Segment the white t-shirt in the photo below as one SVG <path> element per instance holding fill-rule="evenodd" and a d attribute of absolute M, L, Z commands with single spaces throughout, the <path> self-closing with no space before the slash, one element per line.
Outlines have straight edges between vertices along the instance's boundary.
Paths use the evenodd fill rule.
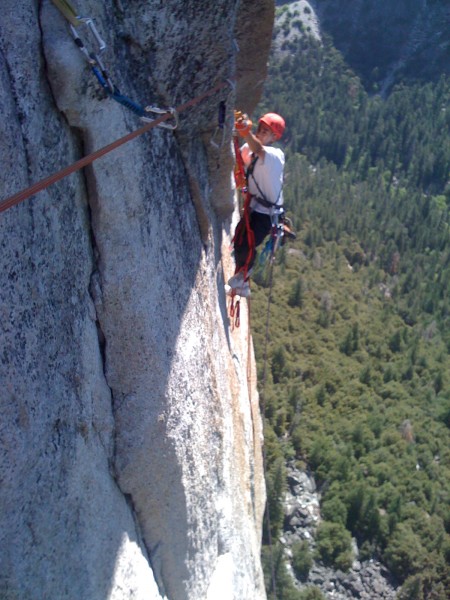
<path fill-rule="evenodd" d="M 279 206 L 283 206 L 283 195 L 282 191 L 283 181 L 283 173 L 285 161 L 285 156 L 281 149 L 268 146 L 264 146 L 265 154 L 263 159 L 258 157 L 253 171 L 253 175 L 249 175 L 248 187 L 249 191 L 252 195 L 261 197 L 261 192 L 268 201 L 275 203 Z M 264 207 L 253 199 L 250 206 L 255 211 L 265 214 L 272 215 L 277 208 L 271 207 Z M 248 149 L 244 150 L 247 145 L 246 143 L 242 148 L 244 156 L 248 153 Z M 259 191 L 254 179 L 256 180 L 260 189 Z"/>

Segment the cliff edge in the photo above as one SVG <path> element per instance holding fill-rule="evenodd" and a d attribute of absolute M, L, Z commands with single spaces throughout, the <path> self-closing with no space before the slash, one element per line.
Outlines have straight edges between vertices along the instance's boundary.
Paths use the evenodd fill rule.
<path fill-rule="evenodd" d="M 230 330 L 222 284 L 233 268 L 229 254 L 230 232 L 237 216 L 231 174 L 233 162 L 230 140 L 233 109 L 239 97 L 251 111 L 261 92 L 270 40 L 258 33 L 272 29 L 274 2 L 266 0 L 254 8 L 237 1 L 166 0 L 162 2 L 78 0 L 80 15 L 92 17 L 107 46 L 101 56 L 117 90 L 143 105 L 178 106 L 222 82 L 230 83 L 181 114 L 177 130 L 154 129 L 0 215 L 1 244 L 0 305 L 1 322 L 0 399 L 2 418 L 0 437 L 0 597 L 4 600 L 162 600 L 254 600 L 266 598 L 259 556 L 265 493 L 261 452 L 262 435 L 253 352 L 245 309 L 240 329 Z M 72 38 L 66 20 L 51 1 L 4 0 L 0 12 L 0 104 L 4 121 L 0 138 L 2 169 L 1 200 L 143 125 L 134 113 L 107 94 Z M 220 148 L 211 145 L 220 101 L 227 107 L 224 143 Z M 75 28 L 88 50 L 98 44 L 85 24 Z"/>

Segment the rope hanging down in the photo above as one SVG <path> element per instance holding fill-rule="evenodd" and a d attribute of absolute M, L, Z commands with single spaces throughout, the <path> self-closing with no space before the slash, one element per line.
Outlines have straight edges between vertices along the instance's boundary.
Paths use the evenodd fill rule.
<path fill-rule="evenodd" d="M 172 117 L 170 113 L 165 113 L 158 117 L 137 130 L 128 134 L 106 146 L 80 159 L 74 163 L 8 198 L 0 202 L 0 213 L 20 203 L 71 174 L 87 166 L 108 153 L 142 135 Z M 228 85 L 229 81 L 223 81 L 196 97 L 180 105 L 175 109 L 178 114 L 199 103 Z"/>
<path fill-rule="evenodd" d="M 264 478 L 267 482 L 267 457 L 265 441 L 266 413 L 266 401 L 265 397 L 267 377 L 268 351 L 269 330 L 270 318 L 270 311 L 272 299 L 273 285 L 274 254 L 272 254 L 269 267 L 269 291 L 267 305 L 266 322 L 264 346 L 263 357 L 263 372 L 261 390 L 260 394 L 261 400 L 261 409 L 263 425 L 263 436 L 262 453 Z M 277 592 L 275 566 L 271 528 L 272 526 L 270 513 L 269 500 L 266 498 L 265 516 L 270 555 L 271 582 L 273 599 L 277 600 Z"/>
<path fill-rule="evenodd" d="M 234 176 L 236 187 L 245 196 L 243 212 L 245 218 L 244 223 L 241 227 L 237 227 L 231 243 L 238 239 L 243 239 L 244 234 L 246 236 L 249 248 L 249 253 L 246 263 L 242 269 L 246 278 L 248 274 L 248 264 L 254 251 L 254 234 L 250 227 L 249 218 L 250 213 L 249 206 L 251 198 L 248 192 L 246 171 L 240 150 L 239 143 L 237 135 L 233 135 L 234 152 L 235 156 Z M 232 327 L 240 327 L 240 305 L 241 297 L 232 289 L 231 294 L 229 307 L 229 311 Z"/>

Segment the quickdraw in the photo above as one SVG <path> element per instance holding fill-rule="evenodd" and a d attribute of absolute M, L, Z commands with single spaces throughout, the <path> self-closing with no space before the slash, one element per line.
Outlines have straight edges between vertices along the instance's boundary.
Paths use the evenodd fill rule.
<path fill-rule="evenodd" d="M 217 149 L 221 149 L 224 143 L 226 130 L 225 129 L 226 106 L 226 102 L 222 100 L 219 104 L 218 115 L 218 119 L 217 126 L 211 139 L 210 144 Z M 219 143 L 217 142 L 217 138 L 221 131 L 221 139 Z"/>
<path fill-rule="evenodd" d="M 48 176 L 20 191 L 0 201 L 0 213 L 23 202 L 28 199 L 57 182 L 91 164 L 95 161 L 151 130 L 169 118 L 169 113 L 165 113 L 152 121 L 143 125 L 139 129 L 126 134 L 107 145 L 81 158 L 75 162 Z M 191 107 L 200 103 L 206 98 L 211 96 L 225 87 L 226 83 L 222 81 L 218 83 L 213 87 L 177 106 L 176 112 L 180 114 Z"/>
<path fill-rule="evenodd" d="M 69 24 L 69 28 L 76 45 L 83 55 L 94 73 L 105 88 L 107 87 L 111 94 L 114 90 L 114 87 L 109 75 L 100 57 L 99 53 L 103 52 L 106 48 L 106 44 L 100 36 L 95 26 L 94 21 L 90 18 L 83 19 L 76 17 L 80 20 L 80 24 L 84 24 L 87 25 L 98 45 L 98 53 L 93 52 L 89 52 L 86 46 L 81 38 L 78 34 L 77 30 L 72 23 Z"/>
<path fill-rule="evenodd" d="M 158 126 L 164 128 L 172 130 L 176 129 L 178 125 L 178 118 L 175 108 L 162 109 L 154 106 L 142 106 L 120 92 L 120 90 L 114 84 L 100 56 L 100 55 L 106 48 L 106 44 L 99 33 L 92 18 L 79 16 L 75 10 L 67 0 L 52 0 L 55 5 L 69 22 L 69 28 L 75 43 L 88 63 L 93 73 L 101 86 L 111 98 L 134 113 L 144 122 L 149 123 L 156 119 L 149 116 L 151 113 L 159 115 L 170 114 L 173 121 L 159 123 Z M 91 33 L 98 47 L 98 51 L 89 51 L 86 45 L 80 36 L 77 30 L 81 25 L 85 25 Z"/>
<path fill-rule="evenodd" d="M 219 102 L 218 113 L 217 125 L 211 138 L 210 143 L 213 147 L 219 150 L 223 147 L 225 140 L 226 130 L 225 126 L 226 118 L 226 99 Z M 230 87 L 229 93 L 227 96 L 227 101 L 230 94 L 235 91 L 236 83 L 228 79 L 226 81 Z M 219 142 L 218 140 L 219 136 L 221 138 Z"/>
<path fill-rule="evenodd" d="M 229 310 L 231 321 L 233 327 L 239 328 L 240 324 L 240 297 L 232 293 L 231 297 Z"/>

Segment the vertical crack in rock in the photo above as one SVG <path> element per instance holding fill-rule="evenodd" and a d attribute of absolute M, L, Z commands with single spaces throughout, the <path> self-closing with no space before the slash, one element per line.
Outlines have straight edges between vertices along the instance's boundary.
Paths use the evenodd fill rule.
<path fill-rule="evenodd" d="M 110 473 L 113 478 L 118 489 L 125 500 L 134 523 L 136 533 L 136 537 L 147 560 L 153 572 L 161 596 L 165 597 L 165 590 L 164 583 L 159 575 L 158 570 L 154 568 L 152 557 L 157 549 L 152 549 L 147 542 L 143 533 L 143 524 L 140 522 L 139 513 L 136 509 L 132 494 L 125 491 L 121 486 L 120 477 L 117 472 L 117 423 L 116 419 L 117 401 L 115 398 L 113 389 L 109 387 L 111 394 L 111 409 L 114 421 L 112 454 L 109 458 Z M 106 350 L 107 340 L 101 324 L 101 318 L 99 314 L 103 302 L 102 297 L 100 266 L 100 257 L 99 250 L 96 243 L 94 228 L 92 224 L 92 206 L 90 201 L 89 210 L 90 234 L 94 257 L 94 268 L 91 276 L 90 287 L 90 293 L 95 306 L 96 318 L 95 322 L 99 341 L 99 348 L 101 353 L 103 365 L 103 372 L 107 382 Z M 92 174 L 87 177 L 89 191 L 88 200 L 95 189 L 95 180 Z"/>
<path fill-rule="evenodd" d="M 210 235 L 210 231 L 211 225 L 210 220 L 205 209 L 205 202 L 198 179 L 193 172 L 190 166 L 190 161 L 187 152 L 182 149 L 181 152 L 183 158 L 184 166 L 186 170 L 186 175 L 189 182 L 189 186 L 192 200 L 195 208 L 200 235 L 204 246 L 207 246 Z"/>
<path fill-rule="evenodd" d="M 42 61 L 42 70 L 48 90 L 48 95 L 52 100 L 54 105 L 55 111 L 59 113 L 60 117 L 65 121 L 66 125 L 70 128 L 69 120 L 67 118 L 64 112 L 58 110 L 58 105 L 57 98 L 54 92 L 51 80 L 49 73 L 49 68 L 45 51 L 44 46 L 44 42 L 43 40 L 44 36 L 42 24 L 42 0 L 38 0 L 38 18 L 37 23 L 39 27 L 40 34 L 39 39 L 40 56 Z"/>
<path fill-rule="evenodd" d="M 3 37 L 1 34 L 1 23 L 0 26 L 0 70 L 6 74 L 7 83 L 9 84 L 7 88 L 5 84 L 5 90 L 10 89 L 11 97 L 13 103 L 16 108 L 17 121 L 22 125 L 26 117 L 21 107 L 20 98 L 16 88 L 15 79 L 13 76 L 13 71 L 8 58 L 8 54 L 3 43 Z M 30 163 L 31 165 L 27 140 L 23 127 L 18 127 L 21 137 L 21 144 L 23 152 L 26 157 L 26 163 L 28 175 L 28 183 L 31 177 L 31 172 Z"/>
<path fill-rule="evenodd" d="M 250 416 L 258 411 L 248 403 L 245 332 L 229 332 L 223 290 L 220 248 L 227 244 L 232 206 L 231 168 L 233 159 L 228 136 L 222 153 L 210 152 L 209 139 L 222 95 L 218 94 L 185 112 L 177 134 L 155 129 L 50 188 L 28 206 L 15 207 L 0 223 L 10 235 L 2 272 L 2 289 L 1 318 L 6 325 L 7 367 L 0 363 L 7 380 L 14 377 L 14 392 L 1 407 L 7 426 L 6 453 L 0 455 L 6 510 L 0 514 L 0 578 L 7 574 L 10 597 L 62 597 L 66 600 L 143 597 L 160 600 L 163 590 L 173 600 L 218 598 L 226 581 L 226 598 L 265 598 L 259 554 L 264 488 L 258 442 Z M 5 129 L 15 163 L 11 171 L 23 188 L 26 177 L 34 181 L 109 143 L 140 125 L 135 115 L 103 93 L 67 30 L 67 23 L 52 3 L 3 0 L 6 8 L 0 27 L 0 60 L 9 60 L 9 74 L 16 103 L 0 88 L 0 98 L 15 122 Z M 93 0 L 80 0 L 79 10 L 96 16 L 96 26 L 111 42 L 105 62 L 114 69 L 114 79 L 132 98 L 147 98 L 151 90 L 186 102 L 234 73 L 233 29 L 240 2 L 198 0 L 126 3 L 123 18 Z M 127 29 L 134 42 L 125 48 L 121 28 Z M 235 366 L 230 355 L 235 347 L 242 360 Z M 251 14 L 257 37 L 259 12 Z M 234 90 L 226 95 L 234 103 Z"/>
<path fill-rule="evenodd" d="M 138 513 L 134 504 L 132 495 L 121 491 L 123 494 L 131 515 L 133 516 L 137 537 L 139 539 L 141 547 L 145 550 L 147 560 L 153 572 L 160 595 L 164 598 L 166 597 L 166 591 L 163 580 L 159 576 L 158 570 L 154 564 L 152 558 L 157 554 L 158 548 L 150 548 L 144 536 L 139 518 Z M 116 482 L 120 490 L 119 483 L 116 478 Z"/>
<path fill-rule="evenodd" d="M 113 418 L 112 444 L 109 450 L 103 443 L 108 460 L 110 473 L 120 493 L 125 501 L 134 524 L 135 538 L 150 567 L 152 568 L 151 553 L 143 535 L 138 512 L 133 501 L 132 496 L 122 489 L 116 468 L 117 440 L 114 389 L 108 385 L 107 368 L 107 335 L 102 328 L 102 312 L 104 312 L 101 275 L 102 263 L 101 251 L 96 236 L 96 230 L 93 220 L 93 214 L 98 211 L 101 203 L 98 198 L 97 181 L 93 167 L 88 165 L 80 174 L 80 187 L 84 188 L 87 203 L 86 207 L 88 232 L 90 242 L 92 259 L 92 270 L 89 285 L 89 293 L 93 302 L 94 312 L 92 316 L 97 332 L 99 353 L 102 360 L 102 370 L 105 382 L 108 386 L 111 402 L 111 411 Z M 86 134 L 82 127 L 71 124 L 65 110 L 60 111 L 70 131 L 71 137 L 78 149 L 79 157 L 87 154 L 86 147 L 89 142 L 86 141 Z M 58 105 L 58 100 L 53 91 L 52 81 L 48 79 L 49 89 L 56 108 Z M 160 579 L 157 583 L 160 590 L 165 589 Z M 45 72 L 48 78 L 48 69 L 46 64 Z M 102 437 L 98 436 L 101 443 Z M 165 595 L 162 590 L 161 595 Z"/>

